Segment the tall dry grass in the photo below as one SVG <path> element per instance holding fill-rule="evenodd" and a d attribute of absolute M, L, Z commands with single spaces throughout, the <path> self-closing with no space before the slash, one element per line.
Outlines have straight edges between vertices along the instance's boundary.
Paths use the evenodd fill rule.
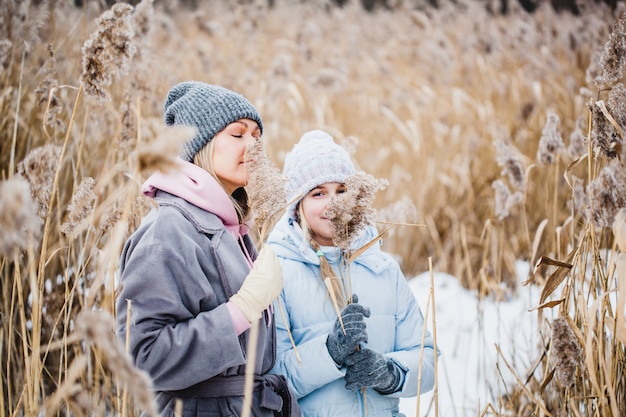
<path fill-rule="evenodd" d="M 354 3 L 335 9 L 322 2 L 275 2 L 273 9 L 258 1 L 245 6 L 225 2 L 192 12 L 171 1 L 113 6 L 109 11 L 95 1 L 78 10 L 62 2 L 41 3 L 7 0 L 0 12 L 0 192 L 1 255 L 0 410 L 1 415 L 134 415 L 152 405 L 144 375 L 131 368 L 122 352 L 110 357 L 114 331 L 107 312 L 114 313 L 115 277 L 120 249 L 149 207 L 139 195 L 139 185 L 175 138 L 165 132 L 161 118 L 163 97 L 174 83 L 193 78 L 242 91 L 260 110 L 266 127 L 264 138 L 273 160 L 281 167 L 284 155 L 306 129 L 325 129 L 353 152 L 362 169 L 391 183 L 375 202 L 382 220 L 423 224 L 427 227 L 393 227 L 385 237 L 385 250 L 397 255 L 407 276 L 430 269 L 449 272 L 483 296 L 506 298 L 516 290 L 515 260 L 523 259 L 536 266 L 527 284 L 543 286 L 542 304 L 536 311 L 541 327 L 533 365 L 508 395 L 481 411 L 485 415 L 530 415 L 617 416 L 625 410 L 623 246 L 615 246 L 621 223 L 613 221 L 624 201 L 622 155 L 624 121 L 622 76 L 624 27 L 613 27 L 621 12 L 589 1 L 578 16 L 556 13 L 545 3 L 531 15 L 514 6 L 506 16 L 489 13 L 481 2 L 440 2 L 440 8 L 411 9 L 400 1 L 394 10 L 368 13 Z M 561 318 L 552 322 L 541 317 L 545 309 L 556 310 Z M 607 59 L 602 49 L 610 40 L 615 59 Z"/>

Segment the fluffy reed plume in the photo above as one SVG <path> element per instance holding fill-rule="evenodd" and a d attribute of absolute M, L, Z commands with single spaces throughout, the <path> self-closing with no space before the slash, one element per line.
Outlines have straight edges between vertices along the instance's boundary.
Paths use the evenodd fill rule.
<path fill-rule="evenodd" d="M 120 208 L 118 208 L 113 210 L 106 216 L 105 220 L 101 222 L 98 228 L 99 234 L 103 236 L 108 235 L 122 218 L 123 210 Z"/>
<path fill-rule="evenodd" d="M 10 22 L 3 22 L 4 25 L 0 26 L 0 33 L 9 38 L 15 39 L 19 39 L 20 45 L 25 45 L 27 50 L 30 45 L 34 45 L 42 41 L 39 35 L 40 30 L 48 20 L 49 16 L 47 4 L 39 4 L 39 7 L 30 7 L 34 2 L 13 0 L 13 1 L 3 1 L 3 12 L 7 14 L 10 18 Z"/>
<path fill-rule="evenodd" d="M 523 192 L 518 191 L 511 193 L 507 185 L 501 180 L 496 180 L 491 184 L 495 191 L 495 215 L 500 221 L 508 217 L 512 208 L 523 201 Z"/>
<path fill-rule="evenodd" d="M 499 167 L 502 168 L 501 175 L 507 177 L 514 188 L 520 191 L 525 189 L 525 172 L 520 155 L 513 145 L 508 144 L 501 140 L 496 140 L 495 145 L 497 154 L 496 161 Z"/>
<path fill-rule="evenodd" d="M 617 154 L 616 150 L 619 143 L 619 138 L 617 132 L 613 126 L 597 106 L 591 106 L 592 118 L 592 123 L 591 140 L 594 148 L 594 152 L 601 154 L 608 158 L 615 158 Z"/>
<path fill-rule="evenodd" d="M 59 160 L 62 148 L 53 144 L 49 144 L 34 149 L 28 153 L 24 159 L 18 165 L 18 175 L 27 180 L 30 186 L 31 194 L 38 206 L 37 213 L 42 219 L 46 217 L 54 180 L 55 174 L 60 162 Z"/>
<path fill-rule="evenodd" d="M 323 91 L 334 92 L 338 92 L 342 91 L 347 83 L 346 76 L 340 72 L 334 69 L 328 68 L 322 68 L 317 74 L 309 79 L 309 83 L 313 88 L 322 90 Z"/>
<path fill-rule="evenodd" d="M 108 366 L 117 378 L 119 383 L 126 387 L 134 397 L 141 408 L 150 416 L 156 417 L 158 415 L 152 392 L 151 381 L 146 373 L 134 367 L 123 346 L 114 334 L 115 323 L 113 317 L 106 311 L 86 311 L 80 312 L 76 319 L 76 332 L 92 343 L 103 356 Z"/>
<path fill-rule="evenodd" d="M 351 135 L 344 138 L 343 139 L 341 145 L 346 151 L 347 153 L 353 157 L 356 153 L 359 146 L 359 142 L 360 142 L 358 137 Z"/>
<path fill-rule="evenodd" d="M 153 199 L 147 198 L 143 196 L 138 196 L 131 204 L 130 210 L 127 214 L 126 220 L 128 224 L 127 233 L 129 236 L 140 224 L 142 219 L 149 209 L 155 206 L 156 204 Z M 119 208 L 112 211 L 101 223 L 98 228 L 99 233 L 103 236 L 108 235 L 122 218 L 124 213 L 122 208 Z"/>
<path fill-rule="evenodd" d="M 375 222 L 387 226 L 387 230 L 386 235 L 390 242 L 393 242 L 398 234 L 399 228 L 394 226 L 419 226 L 417 223 L 419 217 L 417 208 L 413 201 L 408 196 L 403 195 L 400 199 L 378 210 L 377 210 Z"/>
<path fill-rule="evenodd" d="M 129 234 L 138 228 L 143 218 L 150 209 L 156 207 L 157 203 L 152 199 L 142 195 L 135 198 L 135 199 L 131 204 L 130 213 L 129 211 L 127 220 L 128 224 L 128 232 Z"/>
<path fill-rule="evenodd" d="M 626 150 L 626 146 L 624 146 L 626 127 L 626 89 L 622 83 L 620 83 L 613 86 L 610 91 L 606 104 L 606 108 L 612 118 L 609 129 L 610 139 L 610 143 L 616 154 L 618 154 L 623 157 Z"/>
<path fill-rule="evenodd" d="M 572 198 L 567 202 L 567 206 L 571 213 L 575 214 L 579 214 L 586 218 L 586 209 L 588 206 L 588 198 L 585 189 L 584 184 L 584 180 L 573 175 L 571 179 L 572 187 Z"/>
<path fill-rule="evenodd" d="M 134 140 L 137 136 L 137 119 L 131 107 L 131 99 L 128 93 L 125 97 L 120 109 L 121 113 L 121 129 L 119 139 L 120 147 L 123 149 L 127 148 Z"/>
<path fill-rule="evenodd" d="M 0 239 L 0 253 L 8 257 L 14 255 L 15 251 L 25 249 L 31 244 L 35 242 L 41 231 L 41 220 L 37 215 L 37 207 L 31 196 L 28 182 L 21 178 L 17 177 L 0 182 L 0 224 L 0 230 L 2 230 L 2 235 Z"/>
<path fill-rule="evenodd" d="M 272 61 L 268 76 L 275 80 L 288 81 L 293 74 L 292 65 L 293 57 L 285 53 L 276 55 Z"/>
<path fill-rule="evenodd" d="M 377 223 L 391 223 L 402 224 L 400 223 L 411 224 L 416 223 L 418 218 L 417 208 L 411 199 L 404 194 L 399 200 L 377 211 L 376 220 Z"/>
<path fill-rule="evenodd" d="M 586 128 L 586 121 L 584 117 L 579 117 L 577 121 L 575 129 L 570 133 L 569 140 L 569 145 L 567 149 L 567 153 L 569 157 L 573 160 L 578 158 L 586 154 L 588 150 L 587 145 L 586 135 L 583 130 Z"/>
<path fill-rule="evenodd" d="M 576 382 L 576 371 L 578 366 L 582 364 L 582 350 L 574 333 L 568 322 L 567 318 L 563 317 L 558 317 L 552 321 L 551 348 L 551 360 L 555 368 L 557 378 L 561 385 L 568 388 L 573 388 Z"/>
<path fill-rule="evenodd" d="M 626 127 L 626 88 L 622 83 L 618 83 L 613 86 L 610 91 L 606 104 L 607 108 L 610 112 L 611 115 L 620 128 L 624 131 Z"/>
<path fill-rule="evenodd" d="M 89 227 L 89 218 L 93 212 L 94 208 L 94 204 L 96 197 L 93 191 L 95 183 L 94 179 L 90 177 L 85 177 L 81 182 L 77 188 L 68 207 L 69 214 L 67 221 L 61 225 L 61 232 L 70 238 L 73 239 Z"/>
<path fill-rule="evenodd" d="M 625 138 L 623 137 L 626 126 L 626 89 L 622 83 L 611 86 L 608 97 L 605 105 L 607 114 L 605 114 L 600 106 L 592 106 L 592 126 L 591 139 L 595 150 L 609 158 L 615 158 L 624 148 L 623 143 Z M 621 41 L 620 61 L 618 70 L 619 74 L 619 79 L 614 80 L 611 78 L 618 75 L 615 74 L 607 79 L 612 84 L 622 78 L 621 67 L 623 63 L 624 48 L 626 48 L 626 38 L 623 30 L 625 15 L 616 24 L 619 28 L 621 35 L 614 37 L 613 42 L 617 42 L 617 38 Z M 614 68 L 608 72 L 615 72 Z M 610 39 L 607 45 L 612 43 Z"/>
<path fill-rule="evenodd" d="M 333 243 L 343 251 L 348 251 L 352 243 L 366 227 L 374 223 L 375 210 L 372 205 L 376 192 L 384 189 L 388 186 L 388 181 L 384 179 L 378 179 L 362 171 L 359 171 L 354 174 L 346 178 L 345 184 L 346 188 L 345 192 L 332 198 L 325 213 L 331 222 L 333 231 Z"/>
<path fill-rule="evenodd" d="M 130 61 L 136 52 L 136 48 L 132 41 L 134 34 L 131 18 L 132 6 L 125 3 L 115 3 L 112 8 L 101 15 L 97 20 L 97 29 L 82 46 L 82 63 L 83 69 L 80 79 L 84 86 L 85 93 L 95 97 L 101 102 L 111 97 L 104 88 L 111 85 L 113 78 L 118 78 L 127 73 Z"/>
<path fill-rule="evenodd" d="M 622 79 L 622 68 L 624 64 L 626 55 L 626 14 L 623 14 L 613 25 L 612 30 L 601 54 L 600 59 L 601 74 L 592 80 L 598 88 L 609 86 Z"/>
<path fill-rule="evenodd" d="M 4 39 L 0 40 L 0 68 L 4 68 L 7 61 L 7 59 L 10 55 L 10 51 L 12 46 L 13 45 L 11 41 L 7 39 Z"/>
<path fill-rule="evenodd" d="M 560 119 L 558 115 L 552 111 L 547 111 L 547 119 L 542 131 L 542 135 L 539 142 L 539 147 L 537 153 L 537 162 L 541 165 L 550 165 L 555 161 L 561 152 L 565 149 L 560 131 Z"/>
<path fill-rule="evenodd" d="M 60 100 L 55 93 L 56 90 L 59 85 L 57 78 L 56 59 L 51 45 L 47 45 L 50 56 L 44 64 L 41 70 L 45 77 L 40 83 L 35 92 L 38 104 L 45 109 L 44 123 L 49 126 L 63 130 L 65 126 L 64 122 L 60 119 L 59 114 L 63 108 Z"/>
<path fill-rule="evenodd" d="M 246 168 L 249 174 L 249 178 L 246 188 L 249 204 L 253 212 L 255 226 L 258 231 L 260 241 L 263 242 L 271 230 L 279 214 L 285 209 L 287 196 L 285 185 L 287 181 L 278 168 L 271 162 L 266 153 L 263 141 L 258 140 L 246 147 L 245 154 Z"/>
<path fill-rule="evenodd" d="M 164 128 L 153 142 L 146 144 L 142 144 L 137 148 L 138 168 L 140 173 L 146 177 L 158 170 L 165 172 L 176 166 L 176 157 L 181 153 L 182 145 L 195 137 L 197 130 L 193 127 L 176 125 Z"/>
<path fill-rule="evenodd" d="M 155 11 L 153 6 L 154 0 L 142 0 L 135 7 L 132 16 L 132 23 L 134 31 L 133 43 L 134 43 L 136 50 L 133 60 L 133 64 L 129 71 L 129 80 L 130 90 L 133 95 L 142 97 L 142 103 L 154 103 L 156 100 L 150 98 L 150 94 L 154 94 L 154 87 L 151 79 L 145 75 L 152 72 L 154 68 L 150 68 L 150 63 L 158 54 L 159 42 L 155 42 L 153 36 L 155 33 Z M 143 109 L 146 113 L 150 111 Z"/>
<path fill-rule="evenodd" d="M 626 174 L 620 163 L 613 159 L 611 163 L 602 169 L 598 177 L 587 185 L 588 206 L 587 207 L 587 217 L 592 224 L 596 227 L 612 227 L 615 215 L 619 209 L 626 206 Z"/>
<path fill-rule="evenodd" d="M 154 18 L 154 10 L 153 6 L 154 0 L 141 0 L 141 2 L 135 6 L 133 17 L 133 22 L 134 32 L 137 37 L 143 39 L 149 38 L 153 28 Z"/>

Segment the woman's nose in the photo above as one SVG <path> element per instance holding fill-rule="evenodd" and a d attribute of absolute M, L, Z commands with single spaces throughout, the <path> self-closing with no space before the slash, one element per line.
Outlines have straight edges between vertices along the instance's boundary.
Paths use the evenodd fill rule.
<path fill-rule="evenodd" d="M 256 137 L 251 134 L 248 134 L 244 137 L 246 137 L 246 145 L 250 145 L 254 143 L 257 139 Z"/>

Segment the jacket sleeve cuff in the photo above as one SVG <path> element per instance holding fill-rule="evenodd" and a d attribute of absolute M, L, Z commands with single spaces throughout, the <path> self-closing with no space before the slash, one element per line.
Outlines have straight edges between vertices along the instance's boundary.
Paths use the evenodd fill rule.
<path fill-rule="evenodd" d="M 240 309 L 235 303 L 228 301 L 226 304 L 227 308 L 236 331 L 237 335 L 240 335 L 251 327 L 251 324 Z"/>

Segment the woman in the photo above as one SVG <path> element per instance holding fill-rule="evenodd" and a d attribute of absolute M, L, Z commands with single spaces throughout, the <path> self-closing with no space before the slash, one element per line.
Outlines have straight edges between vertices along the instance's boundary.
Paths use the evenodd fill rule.
<path fill-rule="evenodd" d="M 244 187 L 249 177 L 243 160 L 246 145 L 259 139 L 263 131 L 262 120 L 254 106 L 242 96 L 222 87 L 192 81 L 178 84 L 169 91 L 164 106 L 165 124 L 191 126 L 197 129 L 195 137 L 185 144 L 175 169 L 166 173 L 156 172 L 142 186 L 145 195 L 156 200 L 158 208 L 151 211 L 125 245 L 121 258 L 119 294 L 117 300 L 117 334 L 122 341 L 128 337 L 131 355 L 136 365 L 151 376 L 160 414 L 172 416 L 180 399 L 184 416 L 239 416 L 243 410 L 246 357 L 249 342 L 256 345 L 255 378 L 251 409 L 251 416 L 297 415 L 297 408 L 290 409 L 290 397 L 283 378 L 268 374 L 275 361 L 275 330 L 270 305 L 280 292 L 282 285 L 280 266 L 270 248 L 262 249 L 257 257 L 246 224 L 250 216 Z M 255 320 L 260 320 L 257 340 L 249 340 L 249 329 Z"/>
<path fill-rule="evenodd" d="M 293 202 L 274 228 L 267 241 L 280 260 L 285 280 L 276 308 L 283 308 L 286 320 L 277 315 L 277 360 L 273 372 L 285 375 L 297 398 L 303 417 L 355 416 L 380 417 L 400 416 L 399 397 L 411 397 L 431 390 L 434 383 L 434 351 L 432 338 L 426 329 L 420 308 L 398 264 L 376 244 L 348 263 L 334 239 L 334 228 L 327 214 L 329 203 L 338 195 L 346 191 L 345 180 L 356 172 L 346 151 L 334 143 L 333 138 L 323 131 L 306 132 L 285 159 L 283 174 L 288 180 L 288 201 Z M 371 224 L 362 235 L 353 236 L 352 249 L 362 248 L 378 235 Z M 343 306 L 339 320 L 326 284 L 328 278 L 335 282 L 333 294 Z"/>

